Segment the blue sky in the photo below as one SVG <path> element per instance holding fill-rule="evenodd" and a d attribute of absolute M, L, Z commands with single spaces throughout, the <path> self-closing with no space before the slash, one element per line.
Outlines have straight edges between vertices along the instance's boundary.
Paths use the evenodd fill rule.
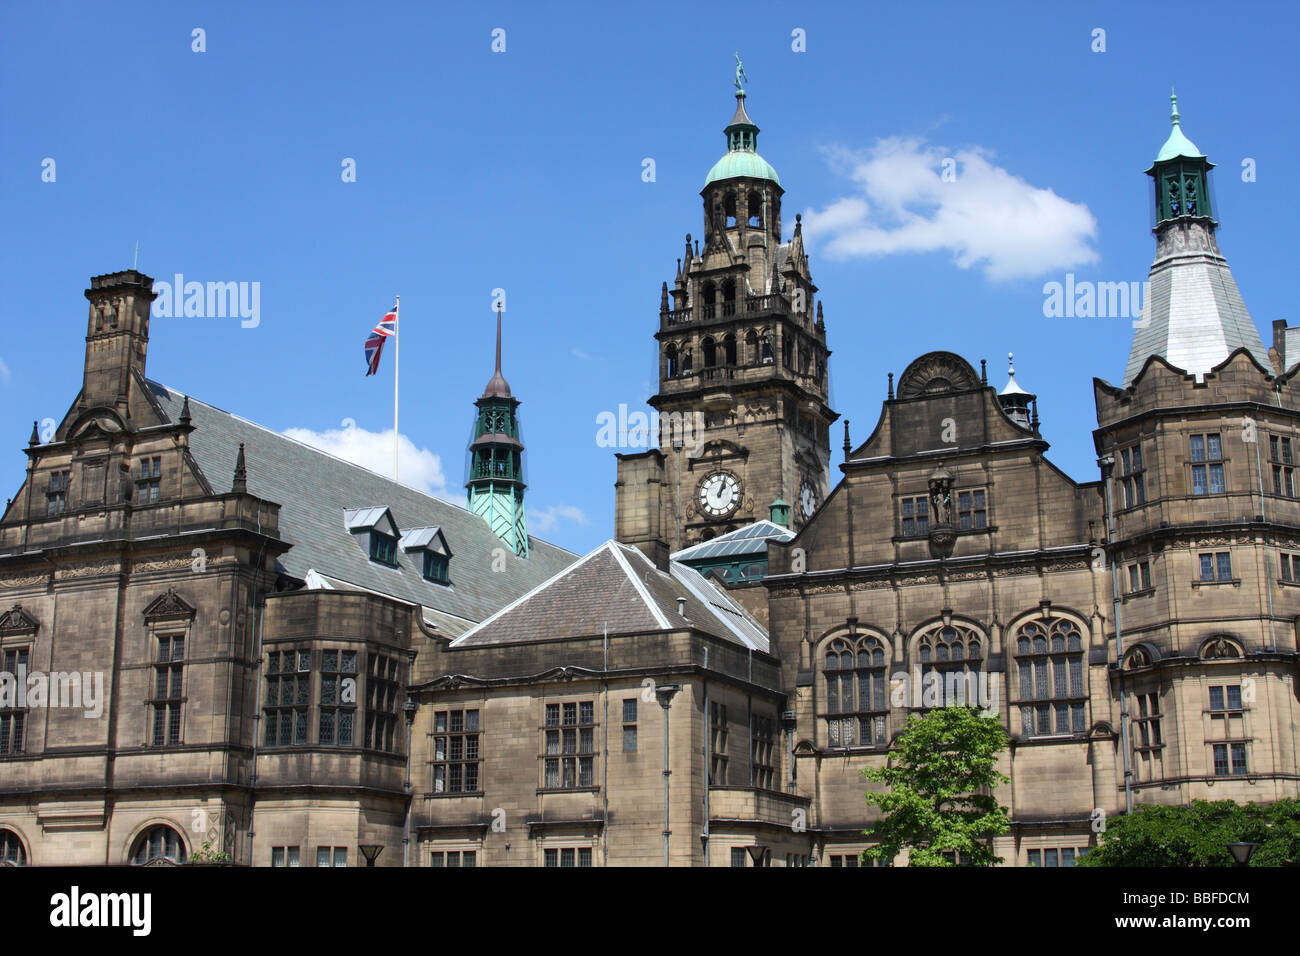
<path fill-rule="evenodd" d="M 392 354 L 377 377 L 364 378 L 363 339 L 397 293 L 402 296 L 401 434 L 409 441 L 403 480 L 460 501 L 473 402 L 492 373 L 493 289 L 506 289 L 505 373 L 523 406 L 531 531 L 581 553 L 613 534 L 615 458 L 596 443 L 598 414 L 642 405 L 653 389 L 659 283 L 672 278 L 685 233 L 702 234 L 699 188 L 724 146 L 735 51 L 743 54 L 760 151 L 782 176 L 787 235 L 800 211 L 828 326 L 834 404 L 861 442 L 877 421 L 887 374 L 933 348 L 989 360 L 990 379 L 1001 386 L 1011 350 L 1022 385 L 1036 392 L 1051 458 L 1078 481 L 1094 479 L 1092 376 L 1120 380 L 1133 334 L 1129 318 L 1044 318 L 1046 281 L 1144 281 L 1154 250 L 1147 167 L 1169 132 L 1169 87 L 1177 85 L 1183 130 L 1215 163 L 1220 243 L 1267 345 L 1271 320 L 1291 317 L 1294 264 L 1282 234 L 1296 214 L 1297 101 L 1296 12 L 1286 4 L 1077 5 L 655 4 L 49 4 L 10 5 L 0 16 L 0 88 L 5 106 L 0 248 L 7 273 L 0 342 L 0 480 L 7 498 L 20 488 L 31 421 L 63 416 L 80 386 L 89 276 L 129 267 L 138 240 L 141 269 L 158 279 L 260 282 L 260 324 L 245 329 L 238 318 L 156 318 L 152 324 L 148 376 L 230 411 L 388 468 L 392 421 Z M 947 192 L 934 186 L 947 158 L 958 175 Z M 356 160 L 356 182 L 342 182 L 343 160 Z M 505 52 L 491 51 L 493 29 L 505 30 Z M 206 52 L 193 52 L 193 29 L 205 30 Z M 1256 181 L 1242 181 L 1243 160 L 1255 160 Z M 655 181 L 642 181 L 643 159 L 655 160 Z M 41 181 L 44 159 L 54 159 L 55 181 Z M 806 51 L 794 52 L 793 30 L 804 30 Z"/>

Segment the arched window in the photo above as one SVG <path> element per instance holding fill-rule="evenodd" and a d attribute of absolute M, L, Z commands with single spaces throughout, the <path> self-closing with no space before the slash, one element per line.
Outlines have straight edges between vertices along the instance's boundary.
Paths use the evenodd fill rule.
<path fill-rule="evenodd" d="M 745 352 L 747 364 L 756 365 L 760 362 L 759 342 L 757 334 L 752 328 L 746 333 L 745 340 Z"/>
<path fill-rule="evenodd" d="M 691 348 L 687 347 L 683 350 L 682 357 L 681 375 L 690 375 L 693 371 L 693 352 Z"/>
<path fill-rule="evenodd" d="M 705 337 L 702 342 L 702 352 L 703 368 L 709 368 L 714 367 L 717 363 L 716 345 L 712 337 Z"/>
<path fill-rule="evenodd" d="M 879 639 L 870 636 L 850 637 L 834 639 L 827 647 L 824 658 L 824 673 L 826 684 L 826 709 L 829 747 L 883 746 L 887 744 L 886 722 L 889 705 L 885 647 Z"/>
<path fill-rule="evenodd" d="M 138 838 L 131 855 L 132 864 L 141 865 L 165 861 L 184 863 L 184 844 L 179 834 L 172 827 L 160 824 L 150 828 Z"/>
<path fill-rule="evenodd" d="M 715 317 L 716 313 L 716 306 L 717 292 L 715 284 L 711 281 L 706 281 L 701 288 L 701 297 L 703 301 L 703 318 L 707 319 Z"/>
<path fill-rule="evenodd" d="M 1085 732 L 1085 698 L 1082 637 L 1077 625 L 1066 619 L 1031 620 L 1020 627 L 1015 643 L 1019 678 L 1018 696 L 1020 701 L 1023 733 L 1026 737 Z"/>
<path fill-rule="evenodd" d="M 761 365 L 773 364 L 774 360 L 773 352 L 769 335 L 765 332 L 761 337 Z"/>
<path fill-rule="evenodd" d="M 670 344 L 666 349 L 665 353 L 666 359 L 666 377 L 670 378 L 675 377 L 679 374 L 678 355 L 676 346 Z"/>
<path fill-rule="evenodd" d="M 725 279 L 722 284 L 722 316 L 730 316 L 736 314 L 736 297 L 737 285 L 735 279 Z"/>
<path fill-rule="evenodd" d="M 783 362 L 785 367 L 789 369 L 793 369 L 794 357 L 794 345 L 792 340 L 788 334 L 783 337 Z"/>
<path fill-rule="evenodd" d="M 737 351 L 736 338 L 734 334 L 728 333 L 724 338 L 723 342 L 724 350 L 724 364 L 728 366 L 735 366 L 737 363 Z"/>
<path fill-rule="evenodd" d="M 988 703 L 981 700 L 978 677 L 983 663 L 982 644 L 978 633 L 967 627 L 954 624 L 939 627 L 922 636 L 918 644 L 918 654 L 922 670 L 922 707 L 929 708 L 934 706 L 955 705 L 980 706 Z"/>
<path fill-rule="evenodd" d="M 746 203 L 747 207 L 748 225 L 757 228 L 762 228 L 762 196 L 757 190 L 751 190 L 747 195 Z"/>
<path fill-rule="evenodd" d="M 724 198 L 723 208 L 726 227 L 731 228 L 736 226 L 737 222 L 736 196 L 734 192 L 728 192 Z"/>
<path fill-rule="evenodd" d="M 15 866 L 25 866 L 27 862 L 26 852 L 18 835 L 10 829 L 0 829 L 0 864 Z"/>

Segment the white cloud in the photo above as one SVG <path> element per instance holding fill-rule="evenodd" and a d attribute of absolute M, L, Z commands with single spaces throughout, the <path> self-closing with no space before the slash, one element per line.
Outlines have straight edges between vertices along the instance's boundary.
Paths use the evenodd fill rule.
<path fill-rule="evenodd" d="M 0 358 L 0 380 L 5 384 L 9 384 L 11 377 L 10 371 L 6 364 Z"/>
<path fill-rule="evenodd" d="M 283 431 L 285 436 L 321 450 L 386 477 L 392 477 L 393 429 L 375 433 L 353 425 L 344 428 L 319 432 L 303 428 L 290 428 Z M 464 503 L 449 492 L 440 457 L 427 449 L 417 448 L 407 436 L 401 435 L 399 439 L 399 477 L 400 483 L 434 496 L 459 503 Z"/>
<path fill-rule="evenodd" d="M 928 145 L 916 138 L 887 138 L 861 154 L 839 149 L 828 151 L 831 166 L 855 182 L 861 191 L 804 214 L 807 238 L 833 260 L 948 250 L 959 268 L 981 267 L 987 278 L 997 281 L 1040 275 L 1097 261 L 1099 256 L 1091 244 L 1096 237 L 1097 222 L 1085 204 L 1067 201 L 1048 188 L 1039 188 L 989 162 L 989 153 L 978 147 L 951 151 Z M 954 173 L 955 181 L 944 181 L 945 162 Z"/>
<path fill-rule="evenodd" d="M 581 509 L 575 506 L 565 505 L 556 505 L 545 509 L 533 509 L 528 511 L 527 518 L 530 532 L 535 532 L 539 533 L 551 531 L 562 520 L 571 522 L 577 525 L 584 526 L 589 523 L 589 519 Z"/>
<path fill-rule="evenodd" d="M 571 355 L 580 360 L 587 361 L 593 359 L 595 356 L 575 348 L 571 348 L 570 351 Z"/>

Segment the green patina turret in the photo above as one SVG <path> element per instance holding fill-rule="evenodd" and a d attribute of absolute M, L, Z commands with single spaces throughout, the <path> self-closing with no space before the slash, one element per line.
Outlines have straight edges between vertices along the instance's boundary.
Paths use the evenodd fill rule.
<path fill-rule="evenodd" d="M 745 108 L 746 93 L 740 83 L 742 76 L 747 80 L 737 54 L 736 93 L 737 106 L 731 122 L 724 130 L 727 140 L 727 153 L 711 168 L 706 179 L 705 187 L 717 181 L 741 177 L 770 180 L 780 186 L 780 180 L 774 168 L 756 152 L 756 143 L 759 129 L 749 117 Z"/>
<path fill-rule="evenodd" d="M 523 459 L 524 447 L 520 437 L 517 410 L 520 402 L 513 397 L 501 370 L 501 314 L 498 308 L 495 371 L 482 396 L 475 402 L 477 410 L 473 439 L 469 447 L 470 457 L 467 486 L 469 510 L 485 519 L 494 533 L 519 557 L 528 557 L 528 538 L 525 521 Z"/>
<path fill-rule="evenodd" d="M 1208 186 L 1208 172 L 1214 166 L 1181 131 L 1176 94 L 1171 92 L 1171 119 L 1173 128 L 1150 168 L 1145 172 L 1154 179 L 1157 222 L 1186 217 L 1213 219 Z"/>

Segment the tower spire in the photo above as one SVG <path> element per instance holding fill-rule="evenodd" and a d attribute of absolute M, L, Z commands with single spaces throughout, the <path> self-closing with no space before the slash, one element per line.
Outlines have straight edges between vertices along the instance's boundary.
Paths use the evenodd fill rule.
<path fill-rule="evenodd" d="M 1246 348 L 1264 369 L 1272 368 L 1265 347 L 1243 301 L 1227 263 L 1217 245 L 1215 212 L 1209 187 L 1209 172 L 1214 166 L 1183 133 L 1176 92 L 1171 90 L 1171 132 L 1147 172 L 1154 181 L 1157 251 L 1149 273 L 1149 292 L 1143 295 L 1141 320 L 1134 323 L 1136 329 L 1123 382 L 1131 386 L 1150 358 L 1158 356 L 1172 366 L 1200 378 L 1240 348 Z"/>
<path fill-rule="evenodd" d="M 468 509 L 483 517 L 495 535 L 519 557 L 528 557 L 529 548 L 524 506 L 523 444 L 520 437 L 517 410 L 520 403 L 513 395 L 502 373 L 502 305 L 497 303 L 494 375 L 475 404 L 477 409 L 466 484 Z"/>
<path fill-rule="evenodd" d="M 485 388 L 482 398 L 495 397 L 511 398 L 510 386 L 502 374 L 502 307 L 499 301 L 497 305 L 496 328 L 495 369 L 494 374 Z"/>

